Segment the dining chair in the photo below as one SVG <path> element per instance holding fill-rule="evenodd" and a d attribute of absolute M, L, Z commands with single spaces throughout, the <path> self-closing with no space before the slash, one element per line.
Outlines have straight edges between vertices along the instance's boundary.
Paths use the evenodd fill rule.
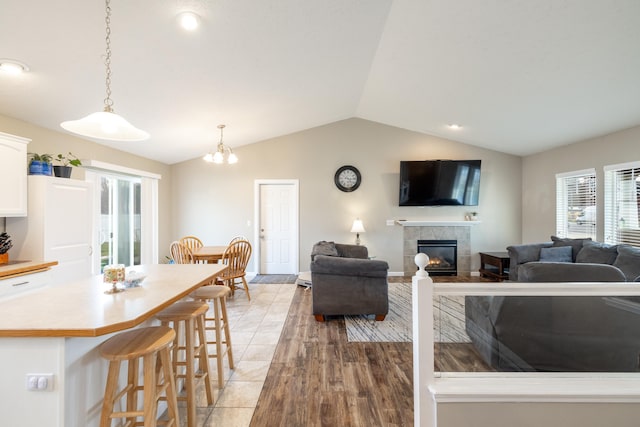
<path fill-rule="evenodd" d="M 170 253 L 172 258 L 176 264 L 193 264 L 194 260 L 192 252 L 190 248 L 186 245 L 182 244 L 178 241 L 173 241 L 170 246 Z"/>
<path fill-rule="evenodd" d="M 245 239 L 241 239 L 229 244 L 224 253 L 221 261 L 228 267 L 223 274 L 217 278 L 230 288 L 233 296 L 236 289 L 244 289 L 250 302 L 250 294 L 246 278 L 246 268 L 252 253 L 252 245 Z M 242 282 L 242 287 L 236 283 Z"/>
<path fill-rule="evenodd" d="M 199 248 L 203 246 L 203 242 L 197 237 L 193 236 L 185 236 L 180 239 L 179 242 L 180 243 L 186 246 L 192 251 L 197 248 Z"/>
<path fill-rule="evenodd" d="M 249 240 L 244 236 L 234 236 L 229 243 L 230 244 L 237 242 L 235 241 L 245 240 Z"/>

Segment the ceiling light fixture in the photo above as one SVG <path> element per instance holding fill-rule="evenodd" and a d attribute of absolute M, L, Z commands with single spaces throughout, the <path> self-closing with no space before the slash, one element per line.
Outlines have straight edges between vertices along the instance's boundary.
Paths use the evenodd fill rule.
<path fill-rule="evenodd" d="M 462 126 L 458 124 L 452 123 L 454 124 L 449 124 L 448 127 L 452 130 L 458 130 L 462 129 Z"/>
<path fill-rule="evenodd" d="M 188 31 L 193 31 L 197 29 L 199 25 L 200 21 L 200 17 L 196 13 L 189 11 L 181 12 L 177 17 L 179 23 L 182 28 Z"/>
<path fill-rule="evenodd" d="M 220 130 L 220 140 L 216 148 L 215 152 L 210 152 L 206 154 L 203 158 L 205 161 L 220 164 L 224 163 L 225 153 L 227 156 L 227 163 L 234 164 L 238 162 L 238 158 L 233 152 L 231 148 L 223 143 L 223 130 L 225 127 L 224 123 L 217 126 Z"/>
<path fill-rule="evenodd" d="M 19 61 L 3 58 L 5 59 L 0 59 L 0 71 L 9 74 L 14 75 L 18 75 L 23 73 L 29 71 L 29 67 L 25 64 Z"/>
<path fill-rule="evenodd" d="M 104 100 L 104 111 L 93 113 L 79 120 L 66 121 L 61 123 L 61 127 L 66 130 L 76 134 L 92 138 L 114 141 L 139 141 L 148 139 L 150 134 L 135 127 L 122 117 L 114 113 L 113 108 L 113 102 L 111 98 L 111 57 L 110 38 L 111 32 L 110 23 L 111 13 L 110 0 L 105 0 L 106 48 L 105 66 L 106 70 L 106 97 Z"/>

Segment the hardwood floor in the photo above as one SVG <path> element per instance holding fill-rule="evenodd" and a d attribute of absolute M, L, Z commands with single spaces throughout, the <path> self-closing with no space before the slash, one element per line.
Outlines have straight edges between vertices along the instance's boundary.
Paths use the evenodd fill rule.
<path fill-rule="evenodd" d="M 344 319 L 340 316 L 331 317 L 324 323 L 316 322 L 311 311 L 311 291 L 298 286 L 288 316 L 252 419 L 251 426 L 285 426 L 289 427 L 320 426 L 413 426 L 413 382 L 412 343 L 351 343 L 347 341 Z M 439 347 L 437 360 L 443 370 L 485 369 L 471 344 L 449 344 Z M 444 281 L 469 281 L 467 278 L 433 279 Z"/>

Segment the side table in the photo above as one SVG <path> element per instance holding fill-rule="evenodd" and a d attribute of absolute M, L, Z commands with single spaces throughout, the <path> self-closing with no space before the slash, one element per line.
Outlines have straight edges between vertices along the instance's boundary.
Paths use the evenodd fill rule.
<path fill-rule="evenodd" d="M 493 279 L 499 281 L 507 280 L 509 276 L 508 268 L 509 269 L 510 260 L 508 252 L 480 252 L 480 276 Z"/>

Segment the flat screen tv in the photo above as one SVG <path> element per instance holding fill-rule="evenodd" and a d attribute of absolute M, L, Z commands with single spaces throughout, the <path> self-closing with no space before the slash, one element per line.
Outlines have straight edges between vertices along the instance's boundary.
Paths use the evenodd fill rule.
<path fill-rule="evenodd" d="M 399 206 L 478 206 L 481 166 L 481 160 L 426 160 L 424 161 L 400 161 L 400 170 Z"/>

